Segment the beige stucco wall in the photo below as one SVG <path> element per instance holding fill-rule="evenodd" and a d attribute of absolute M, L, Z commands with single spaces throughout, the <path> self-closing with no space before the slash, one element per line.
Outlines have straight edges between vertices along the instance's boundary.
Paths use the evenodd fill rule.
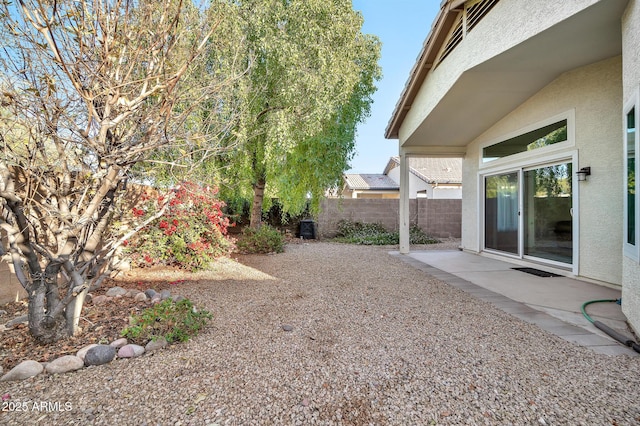
<path fill-rule="evenodd" d="M 626 103 L 633 97 L 637 96 L 640 84 L 640 57 L 638 53 L 640 49 L 640 2 L 636 0 L 631 0 L 623 16 L 622 23 L 623 47 L 623 98 Z M 623 256 L 623 278 L 622 301 L 622 309 L 635 332 L 640 334 L 640 266 L 637 261 Z M 620 144 L 621 149 L 625 148 Z"/>
<path fill-rule="evenodd" d="M 575 110 L 575 146 L 556 151 L 553 155 L 572 156 L 577 150 L 579 167 L 591 166 L 592 174 L 587 181 L 577 185 L 580 204 L 579 266 L 578 275 L 605 282 L 620 285 L 622 280 L 622 263 L 620 255 L 622 243 L 622 157 L 620 149 L 622 137 L 620 107 L 622 103 L 621 57 L 616 57 L 584 67 L 563 74 L 489 129 L 468 146 L 463 168 L 463 237 L 462 244 L 466 250 L 478 251 L 480 247 L 479 236 L 480 200 L 479 160 L 482 144 L 498 141 L 506 135 L 571 110 Z"/>
<path fill-rule="evenodd" d="M 417 192 L 427 190 L 432 192 L 431 185 L 428 184 L 423 180 L 419 178 L 412 173 L 409 173 L 409 198 L 413 199 L 417 198 Z M 388 176 L 396 182 L 400 182 L 400 166 L 395 167 L 389 171 Z"/>
<path fill-rule="evenodd" d="M 576 0 L 568 1 L 546 0 L 501 0 L 468 36 L 469 42 L 459 44 L 442 64 L 431 71 L 418 93 L 399 130 L 399 141 L 406 141 L 464 72 L 484 62 L 538 34 L 601 0 Z"/>

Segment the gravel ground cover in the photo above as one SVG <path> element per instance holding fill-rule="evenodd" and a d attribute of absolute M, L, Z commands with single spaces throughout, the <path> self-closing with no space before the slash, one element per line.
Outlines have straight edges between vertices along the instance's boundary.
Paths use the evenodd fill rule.
<path fill-rule="evenodd" d="M 120 361 L 59 376 L 41 376 L 21 382 L 1 383 L 0 392 L 10 394 L 14 410 L 0 412 L 0 424 L 15 425 L 55 424 L 182 425 L 311 425 L 625 425 L 640 424 L 640 361 L 636 357 L 600 355 L 565 341 L 406 265 L 383 248 L 313 242 L 288 246 L 284 254 L 242 257 L 234 272 L 219 279 L 186 283 L 180 292 L 208 309 L 215 317 L 204 331 L 191 341 L 141 358 Z"/>

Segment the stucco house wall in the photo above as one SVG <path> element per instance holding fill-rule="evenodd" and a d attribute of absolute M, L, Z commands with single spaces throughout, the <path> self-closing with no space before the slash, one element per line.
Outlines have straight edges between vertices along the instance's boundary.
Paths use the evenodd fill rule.
<path fill-rule="evenodd" d="M 623 56 L 623 98 L 625 103 L 634 97 L 640 97 L 640 56 L 637 52 L 640 52 L 640 2 L 636 0 L 631 0 L 622 18 Z M 623 255 L 622 281 L 623 285 L 623 292 L 622 309 L 629 322 L 636 333 L 640 333 L 640 267 L 639 262 Z"/>
<path fill-rule="evenodd" d="M 431 189 L 431 185 L 419 178 L 413 174 L 410 174 L 409 179 L 409 197 L 412 199 L 417 198 L 418 192 L 427 190 L 427 191 Z M 389 171 L 388 176 L 396 182 L 400 182 L 400 167 L 395 167 Z M 427 198 L 432 198 L 431 196 Z M 432 196 L 432 190 L 431 193 Z"/>
<path fill-rule="evenodd" d="M 512 0 L 510 1 L 500 1 L 483 20 L 482 24 L 469 33 L 465 42 L 457 46 L 444 62 L 430 72 L 429 76 L 422 85 L 411 108 L 407 114 L 399 131 L 399 141 L 405 141 L 410 137 L 425 118 L 459 79 L 464 72 L 504 52 L 592 5 L 599 0 L 576 0 L 568 1 L 542 0 Z M 522 69 L 522 73 L 531 73 L 531 79 L 535 79 L 535 70 Z M 496 90 L 500 89 L 498 80 Z"/>
<path fill-rule="evenodd" d="M 622 287 L 622 309 L 635 331 L 640 334 L 640 241 L 639 196 L 626 197 L 631 188 L 626 173 L 628 153 L 635 158 L 637 169 L 640 93 L 640 0 L 574 0 L 566 2 L 551 0 L 484 0 L 480 3 L 444 0 L 396 107 L 384 135 L 390 139 L 399 139 L 399 154 L 404 159 L 415 155 L 463 157 L 462 246 L 467 251 L 482 252 L 485 202 L 483 191 L 485 176 L 524 172 L 555 164 L 571 162 L 573 256 L 562 259 L 540 256 L 512 244 L 489 252 L 526 261 L 565 268 L 573 261 L 571 272 L 582 278 Z M 565 119 L 569 136 L 566 142 L 514 153 L 493 161 L 481 162 L 482 147 L 507 141 L 502 150 L 517 137 Z M 401 187 L 401 206 L 400 253 L 408 253 L 408 198 Z M 636 219 L 636 242 L 626 243 L 626 215 L 634 209 L 625 209 L 626 201 L 635 199 Z M 471 20 L 477 4 L 488 7 L 477 26 L 460 24 L 460 16 Z M 520 215 L 518 231 L 528 245 L 536 236 L 530 222 L 524 224 Z M 517 213 L 530 221 L 528 199 L 519 193 Z M 592 172 L 585 181 L 578 181 L 576 171 L 589 166 Z M 634 132 L 626 120 L 633 106 L 636 113 Z M 626 138 L 635 133 L 636 151 L 626 146 Z M 454 28 L 464 28 L 451 40 L 448 36 Z M 403 181 L 407 179 L 407 165 L 403 162 Z M 490 209 L 488 215 L 493 220 L 497 215 Z M 440 62 L 440 52 L 448 53 Z"/>
<path fill-rule="evenodd" d="M 621 285 L 621 269 L 620 248 L 622 244 L 622 176 L 620 172 L 623 166 L 619 148 L 622 137 L 619 107 L 622 95 L 621 72 L 621 58 L 619 56 L 568 72 L 562 75 L 489 129 L 468 146 L 464 167 L 463 181 L 477 183 L 463 186 L 463 233 L 462 244 L 465 249 L 476 252 L 480 249 L 481 211 L 482 182 L 478 177 L 478 172 L 492 169 L 491 163 L 480 168 L 482 147 L 488 143 L 502 139 L 508 135 L 539 122 L 569 111 L 575 116 L 575 145 L 561 150 L 551 149 L 545 152 L 554 157 L 578 158 L 578 164 L 574 164 L 574 170 L 586 166 L 592 166 L 592 174 L 586 182 L 574 182 L 574 196 L 578 197 L 580 221 L 579 248 L 580 261 L 578 275 L 616 285 Z M 506 163 L 503 168 L 508 169 L 514 166 Z M 544 161 L 546 156 L 542 155 L 539 161 Z"/>

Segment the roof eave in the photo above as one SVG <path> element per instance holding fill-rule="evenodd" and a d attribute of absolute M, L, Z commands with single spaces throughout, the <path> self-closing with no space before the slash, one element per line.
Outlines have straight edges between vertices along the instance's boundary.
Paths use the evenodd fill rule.
<path fill-rule="evenodd" d="M 446 39 L 447 35 L 457 16 L 459 11 L 459 7 L 464 4 L 465 0 L 443 0 L 440 10 L 437 15 L 420 53 L 411 71 L 407 82 L 404 87 L 385 132 L 385 138 L 390 139 L 399 139 L 399 128 L 411 107 L 419 90 L 427 75 L 433 66 L 437 55 Z"/>

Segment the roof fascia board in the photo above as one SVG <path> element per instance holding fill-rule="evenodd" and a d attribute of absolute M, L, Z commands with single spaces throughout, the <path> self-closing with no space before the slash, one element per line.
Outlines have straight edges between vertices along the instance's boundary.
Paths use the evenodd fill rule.
<path fill-rule="evenodd" d="M 390 139 L 398 139 L 399 129 L 427 75 L 433 66 L 437 55 L 447 36 L 450 29 L 458 15 L 459 11 L 459 6 L 464 4 L 466 0 L 444 0 L 430 32 L 425 42 L 416 62 L 413 67 L 408 80 L 393 113 L 390 121 L 385 132 L 385 138 Z"/>
<path fill-rule="evenodd" d="M 403 146 L 400 150 L 402 154 L 409 156 L 443 157 L 448 158 L 463 158 L 466 154 L 466 146 L 413 146 L 407 147 Z"/>

